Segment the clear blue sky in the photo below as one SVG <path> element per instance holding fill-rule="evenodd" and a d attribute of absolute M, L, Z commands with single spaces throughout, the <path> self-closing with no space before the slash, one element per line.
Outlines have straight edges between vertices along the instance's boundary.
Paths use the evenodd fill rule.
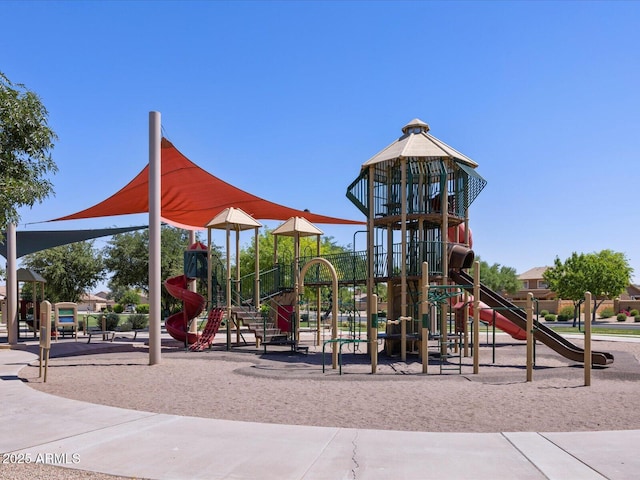
<path fill-rule="evenodd" d="M 432 134 L 475 160 L 488 184 L 469 210 L 476 254 L 486 261 L 513 267 L 519 273 L 574 253 L 610 249 L 626 253 L 640 280 L 639 226 L 637 209 L 638 171 L 640 148 L 640 2 L 401 2 L 275 2 L 113 1 L 109 2 L 3 1 L 1 5 L 0 71 L 39 94 L 50 113 L 50 123 L 60 138 L 53 153 L 60 170 L 53 178 L 57 196 L 22 213 L 21 229 L 87 228 L 145 223 L 146 215 L 23 226 L 86 208 L 118 191 L 148 162 L 148 111 L 161 111 L 164 134 L 192 161 L 231 184 L 274 202 L 327 215 L 361 219 L 361 213 L 345 198 L 346 187 L 358 176 L 361 164 L 401 135 L 401 127 L 416 117 L 430 124 Z M 354 227 L 319 226 L 342 245 L 353 242 Z M 359 235 L 355 246 L 364 248 L 364 235 Z"/>

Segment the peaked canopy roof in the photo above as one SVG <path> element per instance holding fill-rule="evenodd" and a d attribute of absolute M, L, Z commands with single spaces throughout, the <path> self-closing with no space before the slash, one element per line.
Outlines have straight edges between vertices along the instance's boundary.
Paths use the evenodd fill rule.
<path fill-rule="evenodd" d="M 237 188 L 212 175 L 189 160 L 166 139 L 162 137 L 161 148 L 161 193 L 162 197 L 161 216 L 164 221 L 175 226 L 192 229 L 203 229 L 211 219 L 226 208 L 235 207 L 240 208 L 256 219 L 271 220 L 285 220 L 293 216 L 302 216 L 315 223 L 334 224 L 360 224 L 364 222 L 320 215 L 291 208 L 268 201 Z M 118 192 L 100 203 L 79 212 L 52 220 L 56 221 L 142 213 L 148 212 L 148 164 L 137 176 Z"/>
<path fill-rule="evenodd" d="M 323 235 L 322 231 L 305 219 L 301 217 L 292 217 L 272 231 L 273 235 L 293 236 L 297 235 L 302 236 Z"/>
<path fill-rule="evenodd" d="M 365 169 L 370 165 L 391 160 L 398 158 L 419 157 L 447 157 L 456 159 L 474 168 L 478 166 L 473 160 L 428 133 L 430 126 L 421 120 L 416 118 L 402 128 L 403 135 L 397 140 L 375 155 L 363 164 L 361 168 Z"/>
<path fill-rule="evenodd" d="M 223 229 L 229 226 L 238 231 L 259 227 L 262 225 L 241 209 L 231 207 L 222 211 L 206 224 L 206 228 L 214 228 Z"/>

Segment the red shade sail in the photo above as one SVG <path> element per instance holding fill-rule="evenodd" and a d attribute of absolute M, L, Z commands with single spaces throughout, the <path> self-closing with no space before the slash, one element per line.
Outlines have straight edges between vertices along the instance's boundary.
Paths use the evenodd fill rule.
<path fill-rule="evenodd" d="M 189 160 L 166 139 L 162 137 L 161 150 L 161 218 L 167 223 L 185 228 L 202 229 L 208 222 L 225 208 L 234 207 L 241 209 L 256 219 L 267 220 L 286 220 L 294 216 L 304 217 L 312 223 L 329 224 L 347 224 L 360 225 L 365 222 L 320 215 L 287 207 L 265 200 L 233 186 L 212 175 Z M 144 213 L 148 212 L 148 169 L 148 164 L 134 179 L 119 191 L 105 200 L 89 208 L 73 214 L 51 220 L 56 221 Z"/>

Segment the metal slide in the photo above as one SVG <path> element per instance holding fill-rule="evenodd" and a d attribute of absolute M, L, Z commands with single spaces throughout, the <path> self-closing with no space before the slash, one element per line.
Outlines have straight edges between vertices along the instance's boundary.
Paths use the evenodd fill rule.
<path fill-rule="evenodd" d="M 580 362 L 584 362 L 584 350 L 571 342 L 551 329 L 542 324 L 538 323 L 534 333 L 534 338 L 561 355 L 573 361 Z M 500 313 L 510 321 L 520 328 L 526 331 L 526 314 L 512 303 L 487 287 L 481 284 L 480 289 L 480 300 L 484 302 L 489 306 L 493 308 L 501 308 Z M 463 272 L 452 269 L 449 273 L 450 278 L 458 285 L 473 293 L 473 278 L 469 275 Z M 607 365 L 613 363 L 614 359 L 612 353 L 604 352 L 592 351 L 592 365 Z"/>

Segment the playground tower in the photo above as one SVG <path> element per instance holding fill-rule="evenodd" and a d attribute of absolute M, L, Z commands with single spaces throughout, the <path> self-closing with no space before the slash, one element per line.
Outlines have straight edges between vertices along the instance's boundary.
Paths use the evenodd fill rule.
<path fill-rule="evenodd" d="M 377 285 L 384 282 L 388 289 L 388 317 L 392 319 L 407 315 L 417 319 L 421 281 L 421 264 L 428 261 L 430 282 L 447 283 L 451 250 L 456 243 L 471 246 L 468 209 L 487 183 L 476 171 L 477 164 L 468 157 L 431 135 L 427 124 L 416 118 L 402 128 L 402 136 L 364 163 L 358 177 L 349 185 L 346 195 L 367 218 L 367 244 L 368 260 L 367 297 L 371 300 Z M 368 303 L 368 311 L 372 312 L 372 305 Z"/>

